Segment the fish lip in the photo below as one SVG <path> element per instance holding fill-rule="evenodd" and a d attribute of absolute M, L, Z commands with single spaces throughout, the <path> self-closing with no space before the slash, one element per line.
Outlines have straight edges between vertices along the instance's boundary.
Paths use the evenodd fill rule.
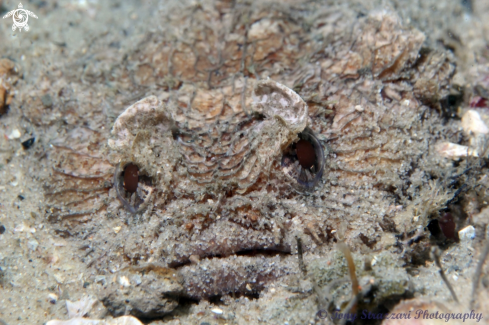
<path fill-rule="evenodd" d="M 190 257 L 193 255 L 199 259 L 220 258 L 232 256 L 253 255 L 254 253 L 270 255 L 285 254 L 290 255 L 293 249 L 287 236 L 279 236 L 273 231 L 264 231 L 241 225 L 226 219 L 220 219 L 218 222 L 205 229 L 190 241 L 185 244 L 177 244 L 171 247 L 171 255 L 167 255 L 163 258 L 169 267 L 178 267 L 192 263 Z M 229 232 L 219 231 L 219 229 L 229 229 Z"/>
<path fill-rule="evenodd" d="M 173 268 L 179 268 L 191 264 L 190 256 L 195 255 L 199 257 L 199 262 L 204 259 L 218 259 L 227 258 L 231 256 L 236 256 L 236 258 L 240 258 L 242 256 L 250 256 L 257 255 L 264 256 L 265 259 L 267 256 L 286 255 L 292 254 L 291 246 L 284 244 L 269 246 L 264 246 L 259 244 L 243 247 L 239 247 L 238 249 L 230 251 L 223 251 L 215 250 L 207 252 L 198 252 L 197 249 L 190 254 L 181 255 L 174 259 L 168 263 L 168 267 Z"/>
<path fill-rule="evenodd" d="M 217 297 L 229 294 L 252 295 L 259 293 L 266 287 L 268 283 L 272 283 L 290 274 L 296 273 L 298 270 L 294 260 L 296 257 L 291 254 L 284 256 L 280 254 L 270 256 L 263 255 L 249 256 L 230 256 L 219 258 L 220 262 L 213 259 L 202 260 L 197 264 L 190 264 L 182 266 L 178 269 L 178 273 L 183 279 L 184 296 L 191 299 L 200 300 L 208 300 Z"/>

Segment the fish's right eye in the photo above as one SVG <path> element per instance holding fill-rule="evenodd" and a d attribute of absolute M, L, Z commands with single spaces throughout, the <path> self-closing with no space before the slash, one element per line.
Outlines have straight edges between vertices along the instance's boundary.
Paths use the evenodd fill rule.
<path fill-rule="evenodd" d="M 298 135 L 299 140 L 288 147 L 283 153 L 281 164 L 284 172 L 293 178 L 301 189 L 308 191 L 313 190 L 320 180 L 323 174 L 325 162 L 325 157 L 323 147 L 311 129 L 307 128 Z"/>
<path fill-rule="evenodd" d="M 123 172 L 124 176 L 123 186 L 126 191 L 130 193 L 133 193 L 137 191 L 139 180 L 139 170 L 138 166 L 132 163 L 128 163 L 125 167 Z"/>

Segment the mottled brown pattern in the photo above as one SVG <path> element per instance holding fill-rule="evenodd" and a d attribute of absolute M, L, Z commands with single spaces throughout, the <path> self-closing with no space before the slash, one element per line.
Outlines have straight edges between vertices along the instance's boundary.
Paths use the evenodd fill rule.
<path fill-rule="evenodd" d="M 442 136 L 439 131 L 442 127 L 436 104 L 447 92 L 455 67 L 450 54 L 436 50 L 422 51 L 425 34 L 406 25 L 391 11 L 373 12 L 359 19 L 318 4 L 299 5 L 220 2 L 205 2 L 164 18 L 164 29 L 148 34 L 107 78 L 111 81 L 116 75 L 121 99 L 113 99 L 118 112 L 145 96 L 130 119 L 118 119 L 111 136 L 108 128 L 85 132 L 80 122 L 66 121 L 75 125 L 71 134 L 55 144 L 50 155 L 53 171 L 46 194 L 49 205 L 48 216 L 53 220 L 68 220 L 70 232 L 90 239 L 94 249 L 89 264 L 102 273 L 141 263 L 158 263 L 168 267 L 178 267 L 203 258 L 222 257 L 225 264 L 235 253 L 256 254 L 222 268 L 218 258 L 209 275 L 195 266 L 182 266 L 188 297 L 199 298 L 239 291 L 244 293 L 248 277 L 256 277 L 261 289 L 264 283 L 289 272 L 289 263 L 269 263 L 269 252 L 286 255 L 294 252 L 295 236 L 303 238 L 305 249 L 328 253 L 331 241 L 344 240 L 356 250 L 384 249 L 393 231 L 406 232 L 427 224 L 428 211 L 415 220 L 413 207 L 421 202 L 420 193 L 434 185 L 431 170 L 440 160 L 431 154 L 432 145 Z M 281 154 L 307 125 L 316 134 L 324 148 L 326 165 L 322 180 L 310 194 L 298 190 L 294 181 L 280 167 Z M 133 215 L 118 200 L 114 187 L 107 193 L 115 167 L 130 162 L 136 163 L 151 189 L 143 207 Z M 294 121 L 282 111 L 272 112 L 272 104 L 257 105 L 252 93 L 260 94 L 259 81 L 269 78 L 294 90 L 308 106 L 308 117 Z M 108 232 L 98 224 L 105 218 L 125 223 L 119 233 Z M 117 117 L 101 103 L 91 123 Z M 205 286 L 212 274 L 233 279 L 232 283 L 213 282 L 212 288 Z M 252 271 L 239 264 L 256 265 Z M 433 210 L 445 203 L 437 201 Z M 196 268 L 190 276 L 188 268 Z M 392 227 L 382 227 L 387 221 Z"/>

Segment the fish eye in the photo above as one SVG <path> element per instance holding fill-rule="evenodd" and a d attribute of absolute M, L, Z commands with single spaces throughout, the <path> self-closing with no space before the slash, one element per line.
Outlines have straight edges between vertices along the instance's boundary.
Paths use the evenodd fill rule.
<path fill-rule="evenodd" d="M 124 174 L 124 178 L 123 185 L 124 188 L 127 192 L 132 193 L 136 192 L 138 186 L 139 180 L 139 170 L 138 166 L 132 163 L 129 163 L 129 164 L 125 166 L 123 174 Z"/>
<path fill-rule="evenodd" d="M 281 163 L 282 169 L 286 174 L 295 179 L 300 188 L 307 190 L 312 190 L 318 183 L 322 176 L 325 162 L 324 151 L 320 142 L 311 129 L 307 128 L 302 132 L 298 136 L 300 140 L 292 144 L 284 150 Z"/>
<path fill-rule="evenodd" d="M 132 213 L 138 213 L 146 205 L 152 193 L 152 183 L 151 178 L 140 174 L 140 169 L 137 164 L 130 162 L 126 164 L 121 169 L 121 164 L 117 166 L 114 176 L 114 186 L 116 190 L 118 198 L 126 209 Z"/>
<path fill-rule="evenodd" d="M 317 158 L 314 147 L 313 146 L 309 141 L 302 139 L 296 143 L 296 152 L 299 163 L 302 167 L 306 169 L 310 169 L 314 164 Z"/>

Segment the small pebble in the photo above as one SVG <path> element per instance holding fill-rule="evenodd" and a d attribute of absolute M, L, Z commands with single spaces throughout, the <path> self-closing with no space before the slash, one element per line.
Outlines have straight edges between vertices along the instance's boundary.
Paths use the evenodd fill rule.
<path fill-rule="evenodd" d="M 9 140 L 16 139 L 20 138 L 21 136 L 21 134 L 19 130 L 17 129 L 13 129 L 15 130 L 12 130 L 10 134 L 7 136 Z"/>
<path fill-rule="evenodd" d="M 51 107 L 53 104 L 52 97 L 48 94 L 46 94 L 41 97 L 41 101 L 45 107 Z"/>
<path fill-rule="evenodd" d="M 129 280 L 126 276 L 123 276 L 119 277 L 119 284 L 125 287 L 129 287 L 131 285 Z"/>
<path fill-rule="evenodd" d="M 460 240 L 463 241 L 468 241 L 474 239 L 476 234 L 475 233 L 475 228 L 472 226 L 468 226 L 462 229 L 458 232 Z"/>
<path fill-rule="evenodd" d="M 6 229 L 4 225 L 0 225 L 0 234 L 3 234 L 4 233 Z"/>
<path fill-rule="evenodd" d="M 131 279 L 135 284 L 137 286 L 141 284 L 142 283 L 142 279 L 140 275 L 138 274 L 136 274 L 132 276 Z"/>
<path fill-rule="evenodd" d="M 197 255 L 190 255 L 189 259 L 191 263 L 196 264 L 198 264 L 200 260 L 200 257 Z"/>
<path fill-rule="evenodd" d="M 373 266 L 377 263 L 377 259 L 375 255 L 371 261 L 371 266 Z"/>
<path fill-rule="evenodd" d="M 461 120 L 461 125 L 463 129 L 466 133 L 470 135 L 471 133 L 478 134 L 487 134 L 489 133 L 489 129 L 485 124 L 482 119 L 480 115 L 477 111 L 473 110 L 468 110 L 463 116 Z"/>
<path fill-rule="evenodd" d="M 21 143 L 24 149 L 28 149 L 34 144 L 35 140 L 35 138 L 33 137 Z"/>
<path fill-rule="evenodd" d="M 39 244 L 36 240 L 32 238 L 33 239 L 30 239 L 27 243 L 28 248 L 33 251 L 35 251 L 39 245 Z"/>
<path fill-rule="evenodd" d="M 212 311 L 210 312 L 212 312 L 217 315 L 222 315 L 223 313 L 223 311 L 219 308 L 214 308 L 210 310 Z"/>
<path fill-rule="evenodd" d="M 48 301 L 52 304 L 56 304 L 57 300 L 58 300 L 58 296 L 56 294 L 52 293 L 51 292 L 48 296 Z"/>
<path fill-rule="evenodd" d="M 479 85 L 476 85 L 474 88 L 476 94 L 481 97 L 485 99 L 489 99 L 489 90 L 486 90 L 483 86 Z"/>
<path fill-rule="evenodd" d="M 107 278 L 103 275 L 99 275 L 95 277 L 95 283 L 100 283 L 105 286 L 107 282 L 106 279 Z"/>

